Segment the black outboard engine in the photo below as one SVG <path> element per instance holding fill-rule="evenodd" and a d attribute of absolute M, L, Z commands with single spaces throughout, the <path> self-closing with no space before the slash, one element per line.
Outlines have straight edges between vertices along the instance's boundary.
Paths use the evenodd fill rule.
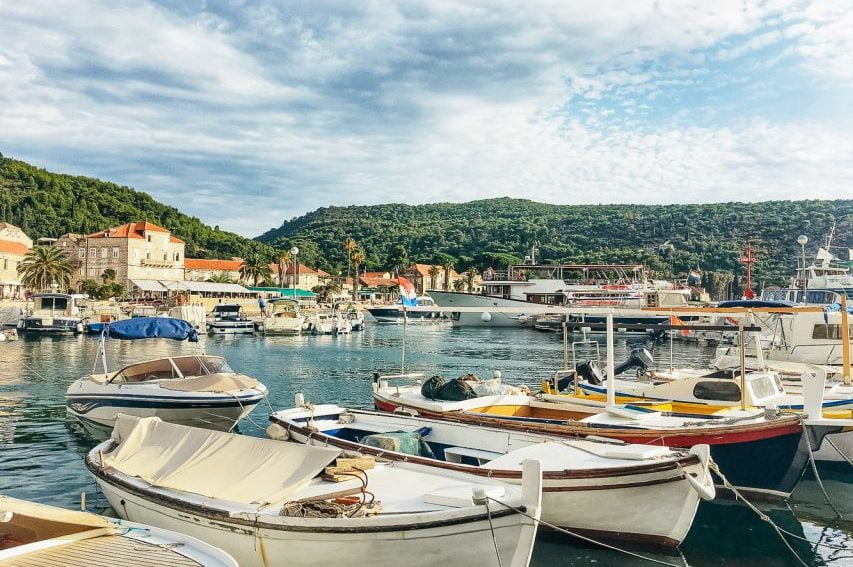
<path fill-rule="evenodd" d="M 594 360 L 587 360 L 587 361 L 579 363 L 575 367 L 577 375 L 583 380 L 591 384 L 596 385 L 602 384 L 604 381 L 604 375 L 598 362 Z"/>
<path fill-rule="evenodd" d="M 638 376 L 654 366 L 654 360 L 650 352 L 645 347 L 634 347 L 628 359 L 614 369 L 614 374 L 618 375 L 632 368 L 636 367 Z"/>

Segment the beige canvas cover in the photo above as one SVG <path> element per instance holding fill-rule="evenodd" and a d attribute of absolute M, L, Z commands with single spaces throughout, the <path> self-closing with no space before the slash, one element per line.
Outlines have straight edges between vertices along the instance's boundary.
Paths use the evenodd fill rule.
<path fill-rule="evenodd" d="M 92 528 L 100 528 L 113 527 L 113 524 L 104 518 L 90 513 L 70 510 L 17 499 L 4 496 L 0 496 L 0 518 L 7 512 L 12 512 L 14 521 L 14 516 L 25 517 L 37 521 L 48 523 L 57 523 Z M 0 523 L 0 532 L 2 532 L 2 523 Z"/>
<path fill-rule="evenodd" d="M 260 385 L 259 381 L 244 375 L 217 373 L 208 375 L 189 378 L 166 381 L 159 383 L 160 387 L 167 389 L 178 391 L 193 392 L 212 392 L 235 393 L 247 389 L 258 389 Z"/>
<path fill-rule="evenodd" d="M 208 497 L 261 506 L 284 501 L 308 483 L 340 455 L 341 450 L 300 445 L 167 423 L 155 417 L 142 418 L 120 415 L 111 436 L 119 445 L 108 454 L 103 455 L 103 464 L 129 475 L 138 477 L 155 486 L 192 493 Z"/>

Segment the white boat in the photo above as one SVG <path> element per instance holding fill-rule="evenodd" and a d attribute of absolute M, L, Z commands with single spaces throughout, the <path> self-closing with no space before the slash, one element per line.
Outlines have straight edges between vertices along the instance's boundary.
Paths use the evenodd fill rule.
<path fill-rule="evenodd" d="M 259 324 L 261 329 L 264 334 L 274 334 L 297 335 L 301 334 L 306 322 L 306 318 L 300 313 L 298 300 L 286 298 L 278 298 L 270 301 L 267 308 L 267 314 Z"/>
<path fill-rule="evenodd" d="M 338 449 L 314 447 L 186 427 L 157 420 L 121 417 L 110 439 L 93 448 L 85 459 L 86 466 L 120 517 L 182 532 L 222 547 L 244 567 L 281 563 L 293 567 L 327 565 L 412 567 L 495 564 L 523 567 L 529 563 L 541 509 L 541 468 L 538 461 L 526 460 L 521 489 L 497 480 L 410 463 L 394 462 L 367 464 L 359 460 L 362 470 L 345 467 Z"/>
<path fill-rule="evenodd" d="M 369 307 L 366 310 L 377 323 L 403 323 L 405 318 L 407 323 L 426 322 L 444 322 L 448 321 L 447 317 L 440 311 L 416 311 L 404 310 L 401 300 L 396 303 L 397 304 Z M 436 307 L 436 303 L 431 296 L 425 295 L 417 297 L 417 307 Z"/>
<path fill-rule="evenodd" d="M 244 314 L 242 307 L 238 304 L 219 304 L 214 307 L 212 314 L 212 320 L 208 321 L 207 327 L 209 334 L 250 334 L 255 332 L 255 323 Z"/>
<path fill-rule="evenodd" d="M 349 334 L 352 329 L 350 322 L 339 311 L 330 309 L 320 309 L 313 312 L 307 319 L 307 323 L 313 334 L 324 335 L 328 335 Z"/>
<path fill-rule="evenodd" d="M 182 534 L 122 520 L 108 518 L 85 512 L 71 511 L 51 506 L 0 496 L 0 564 L 11 567 L 41 566 L 90 567 L 104 564 L 105 559 L 111 567 L 167 566 L 174 567 L 237 567 L 237 562 L 229 555 L 218 548 Z"/>
<path fill-rule="evenodd" d="M 66 407 L 69 415 L 111 427 L 121 413 L 142 417 L 157 416 L 167 421 L 219 429 L 230 429 L 253 410 L 267 395 L 267 388 L 259 381 L 233 371 L 222 357 L 200 354 L 183 356 L 175 356 L 135 363 L 113 372 L 108 371 L 105 356 L 101 358 L 102 372 L 80 378 L 70 385 L 66 393 Z M 137 318 L 111 324 L 105 331 L 99 351 L 103 356 L 105 336 L 118 336 L 135 338 L 166 337 L 182 340 L 193 336 L 196 332 L 188 322 L 169 318 Z"/>
<path fill-rule="evenodd" d="M 350 323 L 352 331 L 360 331 L 364 329 L 364 325 L 365 317 L 363 312 L 359 310 L 352 309 L 344 312 L 344 315 Z"/>
<path fill-rule="evenodd" d="M 268 435 L 273 438 L 342 449 L 394 460 L 420 463 L 446 470 L 455 470 L 517 484 L 521 483 L 521 461 L 531 458 L 542 460 L 543 467 L 543 521 L 591 536 L 676 546 L 682 542 L 691 527 L 700 499 L 713 499 L 715 491 L 708 465 L 709 450 L 706 444 L 680 451 L 658 446 L 636 445 L 611 441 L 560 439 L 537 434 L 450 422 L 407 415 L 344 409 L 334 405 L 301 406 L 271 414 Z"/>
<path fill-rule="evenodd" d="M 33 306 L 32 310 L 20 320 L 20 330 L 25 333 L 68 333 L 79 334 L 83 332 L 84 326 L 81 307 L 77 302 L 77 297 L 69 294 L 55 293 L 45 293 L 32 295 Z"/>

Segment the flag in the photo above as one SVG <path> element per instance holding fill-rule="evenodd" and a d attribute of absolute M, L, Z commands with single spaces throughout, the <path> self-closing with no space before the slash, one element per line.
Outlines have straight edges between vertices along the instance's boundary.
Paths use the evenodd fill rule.
<path fill-rule="evenodd" d="M 686 326 L 686 323 L 676 315 L 672 315 L 670 318 L 670 324 L 674 326 L 678 325 L 681 326 Z M 683 336 L 689 336 L 689 329 L 682 329 L 679 333 Z"/>
<path fill-rule="evenodd" d="M 417 295 L 413 283 L 405 277 L 397 277 L 397 283 L 399 284 L 402 304 L 408 307 L 416 307 L 418 303 L 417 300 Z"/>

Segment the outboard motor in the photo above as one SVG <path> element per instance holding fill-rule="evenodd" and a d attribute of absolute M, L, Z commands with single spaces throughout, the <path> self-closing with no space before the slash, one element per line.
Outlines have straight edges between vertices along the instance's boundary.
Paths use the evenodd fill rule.
<path fill-rule="evenodd" d="M 588 361 L 578 363 L 575 368 L 578 376 L 587 382 L 594 385 L 598 385 L 604 383 L 604 375 L 598 362 L 594 360 L 587 360 Z"/>
<path fill-rule="evenodd" d="M 634 347 L 628 359 L 614 369 L 614 374 L 618 375 L 636 366 L 638 375 L 642 374 L 648 369 L 654 366 L 654 360 L 650 352 L 645 347 Z"/>

